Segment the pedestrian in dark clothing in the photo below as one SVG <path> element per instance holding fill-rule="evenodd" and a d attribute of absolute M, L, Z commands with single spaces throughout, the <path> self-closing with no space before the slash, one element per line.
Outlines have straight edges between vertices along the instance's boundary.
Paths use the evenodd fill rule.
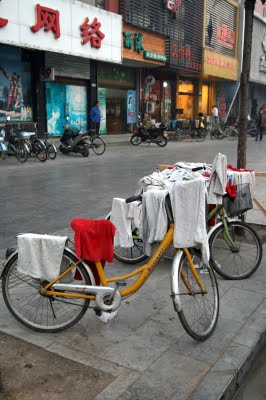
<path fill-rule="evenodd" d="M 99 104 L 98 101 L 96 101 L 90 112 L 90 118 L 93 124 L 93 128 L 94 130 L 95 128 L 97 136 L 99 133 L 100 127 L 101 113 L 99 108 Z"/>
<path fill-rule="evenodd" d="M 264 128 L 266 127 L 266 107 L 264 104 L 259 110 L 258 119 L 258 123 L 257 128 L 256 139 L 254 140 L 258 141 L 258 137 L 260 137 L 260 141 L 262 141 Z"/>

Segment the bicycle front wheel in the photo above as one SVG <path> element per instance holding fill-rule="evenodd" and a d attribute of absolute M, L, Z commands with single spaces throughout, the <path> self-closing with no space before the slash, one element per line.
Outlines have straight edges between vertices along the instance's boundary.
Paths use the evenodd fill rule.
<path fill-rule="evenodd" d="M 210 252 L 210 261 L 213 268 L 218 274 L 226 279 L 238 280 L 247 278 L 255 272 L 259 266 L 261 262 L 263 250 L 261 241 L 255 230 L 245 223 L 236 221 L 230 221 L 232 222 L 227 222 L 229 235 L 234 244 L 233 246 L 226 237 L 223 225 L 219 225 L 213 232 L 209 240 Z"/>
<path fill-rule="evenodd" d="M 204 292 L 202 292 L 193 274 L 186 256 L 184 252 L 182 256 L 178 268 L 179 283 L 178 288 L 176 282 L 172 282 L 172 288 L 177 288 L 179 293 L 173 293 L 173 296 L 179 296 L 179 309 L 176 309 L 175 302 L 174 305 L 181 323 L 183 327 L 190 336 L 199 341 L 203 341 L 210 337 L 214 330 L 217 323 L 219 312 L 219 294 L 217 282 L 213 270 L 209 265 L 205 265 L 203 261 L 202 262 L 201 252 L 195 249 L 190 249 L 191 257 L 198 276 L 204 287 Z M 175 274 L 172 274 L 172 280 L 175 280 Z"/>
<path fill-rule="evenodd" d="M 104 140 L 99 136 L 94 136 L 91 141 L 92 145 L 92 148 L 95 154 L 100 155 L 101 155 L 105 152 L 105 148 L 106 146 Z"/>
<path fill-rule="evenodd" d="M 28 151 L 27 146 L 23 143 L 18 143 L 18 145 L 16 147 L 16 156 L 17 160 L 21 163 L 25 163 L 27 161 L 28 157 Z"/>
<path fill-rule="evenodd" d="M 175 133 L 175 139 L 178 141 L 182 141 L 185 137 L 185 131 L 181 129 L 177 129 Z"/>
<path fill-rule="evenodd" d="M 201 142 L 205 140 L 207 135 L 207 131 L 201 128 L 199 128 L 195 133 L 195 139 L 197 142 Z"/>
<path fill-rule="evenodd" d="M 56 158 L 57 153 L 56 146 L 55 148 L 54 144 L 50 143 L 47 146 L 47 153 L 49 158 L 53 160 Z"/>
<path fill-rule="evenodd" d="M 13 316 L 22 324 L 38 332 L 57 332 L 70 327 L 77 323 L 86 311 L 89 305 L 89 300 L 74 298 L 45 296 L 41 294 L 42 282 L 20 273 L 17 269 L 18 256 L 17 252 L 8 262 L 5 267 L 3 272 L 2 285 L 3 297 L 6 305 Z M 63 283 L 81 284 L 92 285 L 89 276 L 84 266 L 80 264 L 63 278 L 58 282 Z M 72 264 L 77 261 L 76 257 L 66 250 L 64 250 L 60 271 L 63 272 Z"/>

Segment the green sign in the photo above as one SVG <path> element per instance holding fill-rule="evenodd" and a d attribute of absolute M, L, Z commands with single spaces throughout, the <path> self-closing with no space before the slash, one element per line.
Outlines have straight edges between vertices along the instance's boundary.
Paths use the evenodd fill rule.
<path fill-rule="evenodd" d="M 146 51 L 145 49 L 144 54 L 144 58 L 147 59 L 148 59 L 161 62 L 166 62 L 167 59 L 165 54 L 153 52 L 151 51 Z"/>
<path fill-rule="evenodd" d="M 100 133 L 102 134 L 106 134 L 106 89 L 104 88 L 98 88 L 98 97 L 99 107 L 101 114 L 100 129 Z"/>

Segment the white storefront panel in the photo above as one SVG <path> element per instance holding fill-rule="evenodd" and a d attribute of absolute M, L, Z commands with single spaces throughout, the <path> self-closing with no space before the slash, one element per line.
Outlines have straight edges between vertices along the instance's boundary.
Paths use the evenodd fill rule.
<path fill-rule="evenodd" d="M 111 62 L 122 63 L 121 48 L 122 16 L 102 10 L 74 0 L 10 0 L 2 0 L 0 3 L 0 43 L 3 43 L 27 48 L 36 49 Z M 88 17 L 87 35 L 82 37 L 80 27 Z M 94 28 L 90 26 L 96 18 L 101 25 L 99 28 L 100 33 L 93 32 Z M 41 19 L 38 11 L 38 3 L 41 11 Z M 3 19 L 9 20 L 4 27 Z M 82 41 L 87 38 L 88 40 L 86 44 L 82 44 Z M 33 32 L 31 28 L 35 26 L 37 31 Z M 95 47 L 95 37 L 97 42 L 99 47 Z M 105 38 L 101 38 L 101 32 Z"/>

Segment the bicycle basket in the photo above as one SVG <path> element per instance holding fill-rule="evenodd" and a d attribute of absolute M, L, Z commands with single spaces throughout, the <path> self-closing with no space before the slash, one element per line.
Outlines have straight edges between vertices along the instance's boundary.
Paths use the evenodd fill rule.
<path fill-rule="evenodd" d="M 252 200 L 250 190 L 250 185 L 248 184 L 239 184 L 241 185 L 237 185 L 237 190 L 236 197 L 233 199 L 229 199 L 231 198 L 227 196 L 223 198 L 223 206 L 228 216 L 233 217 L 240 215 L 253 208 Z"/>

